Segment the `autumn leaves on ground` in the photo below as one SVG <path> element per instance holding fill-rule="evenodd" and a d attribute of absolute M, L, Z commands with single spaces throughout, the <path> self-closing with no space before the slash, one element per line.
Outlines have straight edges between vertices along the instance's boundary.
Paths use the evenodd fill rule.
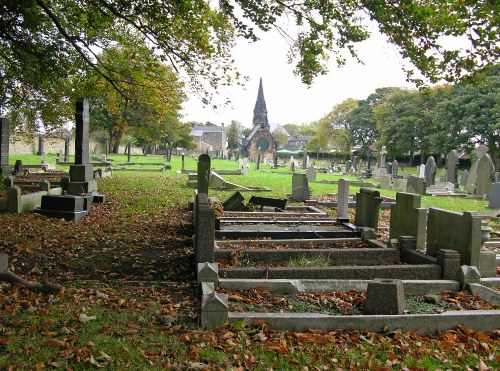
<path fill-rule="evenodd" d="M 106 199 L 106 203 L 92 205 L 90 214 L 80 221 L 68 222 L 30 213 L 18 215 L 0 214 L 0 253 L 9 253 L 9 267 L 17 274 L 32 281 L 56 283 L 65 288 L 59 295 L 46 297 L 29 291 L 18 285 L 0 284 L 0 369 L 134 369 L 279 369 L 407 369 L 411 370 L 440 369 L 497 369 L 500 365 L 500 331 L 487 334 L 460 328 L 431 336 L 397 332 L 377 334 L 371 332 L 325 331 L 294 333 L 269 329 L 265 323 L 239 323 L 204 332 L 197 327 L 199 299 L 195 284 L 191 216 L 186 207 L 191 191 L 185 187 L 185 176 L 161 173 L 122 174 L 100 181 L 99 186 Z"/>

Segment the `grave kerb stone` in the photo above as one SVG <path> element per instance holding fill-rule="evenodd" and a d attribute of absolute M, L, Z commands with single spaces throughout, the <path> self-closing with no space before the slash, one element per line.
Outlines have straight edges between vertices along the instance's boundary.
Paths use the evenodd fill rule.
<path fill-rule="evenodd" d="M 395 279 L 374 279 L 368 283 L 364 313 L 370 315 L 396 315 L 403 314 L 406 307 L 404 296 L 403 284 L 401 280 Z"/>

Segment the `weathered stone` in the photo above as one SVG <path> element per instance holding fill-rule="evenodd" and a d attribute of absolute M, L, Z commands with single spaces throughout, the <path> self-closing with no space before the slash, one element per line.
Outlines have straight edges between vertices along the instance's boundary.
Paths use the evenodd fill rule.
<path fill-rule="evenodd" d="M 214 287 L 217 287 L 219 278 L 218 275 L 218 264 L 216 263 L 204 262 L 206 263 L 197 263 L 197 280 L 198 284 L 205 282 L 209 282 L 213 283 Z"/>
<path fill-rule="evenodd" d="M 24 175 L 24 170 L 22 162 L 22 160 L 16 160 L 14 167 L 14 175 L 16 176 L 20 176 Z"/>
<path fill-rule="evenodd" d="M 17 186 L 13 186 L 7 189 L 7 210 L 9 213 L 13 213 L 18 214 L 22 212 L 21 207 L 21 189 Z"/>
<path fill-rule="evenodd" d="M 406 192 L 407 190 L 407 179 L 394 178 L 392 181 L 392 190 L 402 192 Z"/>
<path fill-rule="evenodd" d="M 436 254 L 437 262 L 442 268 L 442 280 L 455 280 L 457 276 L 458 272 L 460 268 L 460 255 L 457 251 L 449 249 L 439 249 Z"/>
<path fill-rule="evenodd" d="M 492 176 L 494 172 L 494 166 L 492 160 L 488 154 L 484 154 L 479 161 L 477 171 L 476 195 L 483 197 L 488 196 L 492 181 Z"/>
<path fill-rule="evenodd" d="M 397 177 L 398 175 L 398 171 L 399 165 L 397 160 L 394 160 L 392 164 L 392 173 L 391 173 L 393 177 Z"/>
<path fill-rule="evenodd" d="M 206 154 L 201 154 L 198 159 L 197 170 L 197 189 L 198 193 L 202 193 L 208 195 L 210 181 L 211 175 L 211 161 L 210 156 Z"/>
<path fill-rule="evenodd" d="M 458 183 L 458 179 L 457 179 L 459 160 L 458 152 L 455 150 L 451 150 L 447 155 L 447 181 L 452 183 L 455 185 L 459 184 Z"/>
<path fill-rule="evenodd" d="M 472 165 L 469 171 L 469 172 L 464 190 L 469 193 L 471 194 L 475 194 L 476 193 L 477 173 L 479 161 L 480 160 L 476 160 Z"/>
<path fill-rule="evenodd" d="M 399 192 L 396 196 L 396 204 L 391 205 L 390 224 L 390 238 L 398 238 L 401 236 L 414 236 L 416 239 L 416 245 L 418 249 L 424 249 L 425 245 L 425 235 L 427 220 L 427 208 L 421 208 L 421 195 Z"/>
<path fill-rule="evenodd" d="M 370 315 L 394 315 L 403 314 L 406 307 L 404 296 L 403 284 L 401 280 L 393 279 L 374 279 L 368 283 L 364 313 Z"/>
<path fill-rule="evenodd" d="M 239 211 L 244 209 L 244 205 L 243 204 L 244 198 L 242 194 L 238 191 L 236 191 L 230 196 L 222 203 L 223 209 L 226 211 Z"/>
<path fill-rule="evenodd" d="M 481 276 L 477 267 L 475 266 L 462 265 L 459 269 L 457 275 L 456 280 L 460 282 L 461 290 L 465 289 L 468 284 L 472 284 L 477 283 L 478 285 L 481 281 Z"/>
<path fill-rule="evenodd" d="M 296 201 L 302 202 L 310 199 L 310 190 L 308 184 L 308 180 L 305 174 L 292 174 L 292 198 Z"/>
<path fill-rule="evenodd" d="M 2 173 L 2 168 L 7 167 L 9 163 L 9 149 L 10 141 L 9 124 L 8 119 L 4 117 L 0 117 L 0 173 Z"/>
<path fill-rule="evenodd" d="M 349 191 L 349 183 L 347 180 L 343 179 L 339 179 L 338 186 L 337 214 L 337 218 L 348 218 L 348 211 Z"/>
<path fill-rule="evenodd" d="M 356 194 L 356 202 L 355 225 L 359 227 L 368 227 L 377 230 L 378 226 L 378 221 L 380 209 L 380 203 L 382 202 L 382 198 L 380 196 L 380 192 L 366 188 L 360 188 L 360 192 Z"/>
<path fill-rule="evenodd" d="M 214 262 L 215 228 L 215 210 L 209 206 L 207 194 L 198 193 L 195 200 L 194 221 L 194 230 L 195 234 L 193 238 L 194 241 L 195 257 L 197 263 L 208 262 Z"/>
<path fill-rule="evenodd" d="M 460 184 L 462 187 L 466 187 L 465 186 L 467 182 L 468 172 L 468 170 L 464 170 L 461 175 L 460 178 Z"/>
<path fill-rule="evenodd" d="M 392 175 L 385 175 L 380 177 L 380 188 L 383 189 L 391 189 L 392 187 Z"/>
<path fill-rule="evenodd" d="M 495 252 L 485 249 L 481 249 L 479 259 L 479 263 L 478 268 L 480 273 L 482 277 L 497 277 L 496 268 L 497 264 L 496 263 L 496 256 Z"/>
<path fill-rule="evenodd" d="M 413 176 L 410 175 L 407 180 L 407 184 L 406 191 L 409 193 L 413 193 L 421 195 L 425 195 L 426 193 L 426 186 L 425 179 L 419 177 Z"/>
<path fill-rule="evenodd" d="M 264 207 L 269 207 L 278 208 L 282 210 L 286 210 L 287 199 L 285 198 L 283 199 L 273 198 L 254 196 L 252 196 L 249 201 L 250 204 L 257 205 Z"/>
<path fill-rule="evenodd" d="M 436 161 L 433 156 L 429 156 L 429 158 L 427 158 L 427 162 L 425 164 L 425 183 L 428 187 L 432 185 L 436 182 L 436 172 L 437 168 L 436 165 Z"/>
<path fill-rule="evenodd" d="M 479 256 L 481 249 L 481 218 L 469 212 L 460 213 L 443 210 L 435 208 L 430 208 L 428 213 L 427 232 L 427 253 L 432 256 L 436 256 L 438 249 L 451 249 L 457 251 L 460 255 L 460 265 L 470 265 L 479 266 Z"/>
<path fill-rule="evenodd" d="M 3 184 L 5 188 L 8 188 L 14 186 L 14 177 L 12 176 L 6 176 L 3 180 Z"/>
<path fill-rule="evenodd" d="M 488 198 L 489 201 L 488 208 L 499 209 L 500 207 L 500 183 L 493 183 L 490 188 L 490 192 Z"/>
<path fill-rule="evenodd" d="M 313 167 L 312 166 L 308 167 L 306 172 L 306 176 L 308 180 L 308 181 L 312 182 L 316 181 L 317 170 Z"/>
<path fill-rule="evenodd" d="M 201 312 L 201 326 L 204 330 L 213 329 L 222 324 L 228 321 L 228 298 L 227 294 L 218 294 L 214 292 L 210 294 L 202 295 Z"/>

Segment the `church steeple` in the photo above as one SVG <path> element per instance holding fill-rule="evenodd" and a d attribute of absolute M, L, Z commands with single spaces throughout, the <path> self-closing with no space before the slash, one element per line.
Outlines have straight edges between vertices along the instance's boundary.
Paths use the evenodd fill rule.
<path fill-rule="evenodd" d="M 267 114 L 268 112 L 266 107 L 266 103 L 264 97 L 262 81 L 262 77 L 260 79 L 258 94 L 254 110 L 253 123 L 255 125 L 260 124 L 267 128 L 271 127 L 269 125 Z"/>

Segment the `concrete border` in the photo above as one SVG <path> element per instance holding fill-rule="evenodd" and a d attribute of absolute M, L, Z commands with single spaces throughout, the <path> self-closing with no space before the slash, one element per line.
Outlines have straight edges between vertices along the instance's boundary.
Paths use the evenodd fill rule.
<path fill-rule="evenodd" d="M 336 329 L 361 331 L 368 329 L 377 332 L 384 332 L 398 330 L 405 332 L 412 331 L 425 335 L 447 330 L 454 329 L 459 326 L 479 331 L 490 331 L 498 329 L 500 321 L 500 310 L 479 310 L 477 311 L 451 311 L 440 314 L 432 314 L 420 315 L 416 314 L 398 315 L 374 315 L 334 316 L 322 314 L 306 313 L 242 313 L 228 312 L 228 322 L 233 323 L 246 319 L 251 321 L 262 320 L 269 324 L 270 328 L 275 330 L 304 331 L 311 329 L 336 330 Z"/>

